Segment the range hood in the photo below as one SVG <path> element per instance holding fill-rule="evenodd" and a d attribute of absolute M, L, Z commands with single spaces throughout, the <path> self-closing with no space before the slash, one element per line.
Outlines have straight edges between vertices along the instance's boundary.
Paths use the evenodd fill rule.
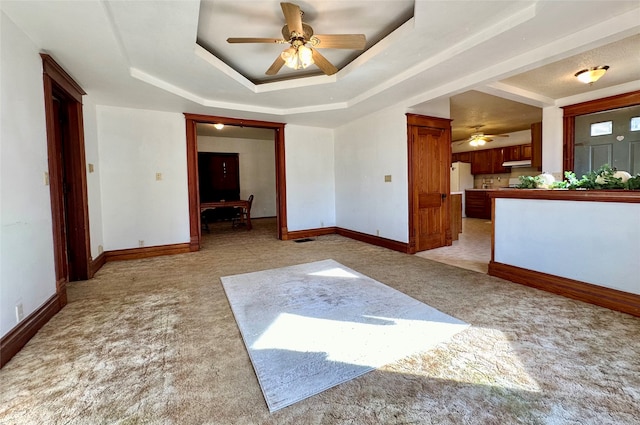
<path fill-rule="evenodd" d="M 502 164 L 503 167 L 509 167 L 513 168 L 524 167 L 531 167 L 531 160 L 519 160 L 517 161 L 507 161 Z"/>

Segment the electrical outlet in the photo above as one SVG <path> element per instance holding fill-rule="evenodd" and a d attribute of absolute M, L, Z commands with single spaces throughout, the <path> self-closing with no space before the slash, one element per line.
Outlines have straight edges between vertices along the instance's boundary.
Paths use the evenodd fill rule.
<path fill-rule="evenodd" d="M 379 236 L 380 234 L 380 232 L 378 228 L 376 231 L 376 235 Z"/>
<path fill-rule="evenodd" d="M 321 220 L 320 227 L 324 227 L 324 222 L 322 221 Z"/>
<path fill-rule="evenodd" d="M 102 254 L 104 251 L 103 245 L 98 245 L 98 254 Z"/>
<path fill-rule="evenodd" d="M 49 185 L 49 174 L 48 172 L 44 172 L 44 185 L 47 186 Z"/>
<path fill-rule="evenodd" d="M 144 247 L 144 240 L 139 240 L 139 247 Z"/>
<path fill-rule="evenodd" d="M 162 180 L 162 173 L 158 172 L 157 174 L 156 172 L 156 180 L 158 181 Z"/>
<path fill-rule="evenodd" d="M 88 165 L 88 169 L 89 173 L 93 173 L 94 171 L 94 164 L 90 163 Z"/>
<path fill-rule="evenodd" d="M 22 303 L 18 303 L 15 308 L 16 314 L 16 321 L 19 322 L 23 320 L 24 318 L 24 314 L 23 305 Z"/>

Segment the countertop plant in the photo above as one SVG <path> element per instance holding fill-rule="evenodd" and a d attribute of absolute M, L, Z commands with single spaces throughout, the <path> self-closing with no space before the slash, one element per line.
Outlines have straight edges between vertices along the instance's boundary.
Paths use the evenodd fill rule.
<path fill-rule="evenodd" d="M 625 172 L 618 171 L 606 164 L 598 169 L 587 174 L 578 179 L 574 172 L 568 171 L 564 172 L 565 180 L 554 182 L 547 187 L 551 189 L 566 189 L 573 190 L 577 189 L 600 190 L 622 189 L 629 190 L 640 190 L 640 173 L 632 176 Z M 540 176 L 519 176 L 520 183 L 516 188 L 527 189 L 541 188 L 544 184 L 544 179 Z"/>

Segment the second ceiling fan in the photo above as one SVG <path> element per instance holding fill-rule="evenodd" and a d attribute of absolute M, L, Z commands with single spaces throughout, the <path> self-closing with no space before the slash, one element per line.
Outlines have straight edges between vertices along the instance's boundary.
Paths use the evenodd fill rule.
<path fill-rule="evenodd" d="M 322 55 L 318 52 L 317 48 L 330 48 L 364 50 L 366 43 L 365 34 L 332 34 L 320 35 L 314 34 L 312 27 L 302 21 L 303 13 L 297 4 L 282 2 L 281 6 L 286 23 L 282 29 L 283 38 L 228 38 L 227 43 L 262 43 L 291 44 L 276 59 L 266 72 L 267 75 L 276 75 L 284 64 L 293 69 L 303 69 L 314 63 L 327 75 L 333 75 L 339 70 Z"/>

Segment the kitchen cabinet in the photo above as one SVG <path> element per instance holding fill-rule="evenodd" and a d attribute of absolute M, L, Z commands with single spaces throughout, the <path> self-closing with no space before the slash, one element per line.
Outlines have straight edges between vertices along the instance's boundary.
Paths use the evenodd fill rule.
<path fill-rule="evenodd" d="M 531 125 L 531 147 L 532 145 L 531 159 L 532 163 L 531 166 L 539 169 L 537 170 L 542 170 L 542 123 L 538 122 Z"/>
<path fill-rule="evenodd" d="M 472 151 L 470 156 L 471 162 L 471 171 L 473 175 L 480 174 L 489 174 L 493 173 L 493 160 L 492 153 L 490 149 L 486 149 L 484 150 Z"/>
<path fill-rule="evenodd" d="M 470 156 L 470 152 L 460 152 L 456 153 L 452 153 L 452 163 L 455 162 L 461 162 L 470 163 L 471 161 Z"/>
<path fill-rule="evenodd" d="M 521 160 L 522 145 L 517 145 L 515 146 L 508 146 L 503 148 L 504 156 L 504 161 L 514 161 Z"/>
<path fill-rule="evenodd" d="M 491 173 L 510 173 L 510 168 L 503 167 L 502 165 L 505 160 L 504 155 L 505 148 L 494 148 L 496 149 L 491 149 L 492 153 L 492 164 L 493 164 Z"/>
<path fill-rule="evenodd" d="M 491 219 L 491 199 L 489 196 L 489 190 L 484 190 L 474 189 L 465 191 L 465 213 L 466 217 L 474 218 Z"/>
<path fill-rule="evenodd" d="M 486 149 L 475 151 L 458 153 L 452 154 L 452 162 L 471 162 L 471 174 L 487 174 L 510 173 L 511 169 L 507 167 L 503 167 L 502 164 L 507 161 L 511 161 L 528 160 L 532 159 L 532 144 L 519 145 L 490 149 Z"/>

